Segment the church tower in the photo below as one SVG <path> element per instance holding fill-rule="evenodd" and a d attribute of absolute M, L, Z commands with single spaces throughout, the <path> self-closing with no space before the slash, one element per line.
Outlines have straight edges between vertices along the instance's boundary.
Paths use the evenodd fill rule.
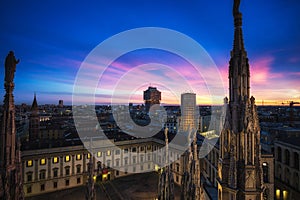
<path fill-rule="evenodd" d="M 39 113 L 37 101 L 36 96 L 36 94 L 34 94 L 34 99 L 31 107 L 31 111 L 29 125 L 29 138 L 32 142 L 33 141 L 39 138 L 39 124 L 40 126 L 39 117 Z"/>
<path fill-rule="evenodd" d="M 4 85 L 6 93 L 4 97 L 3 108 L 3 113 L 1 122 L 0 139 L 0 174 L 1 172 L 0 181 L 0 200 L 6 200 L 10 199 L 15 200 L 24 199 L 23 189 L 22 182 L 22 172 L 20 150 L 20 141 L 16 137 L 15 114 L 15 109 L 13 92 L 14 86 L 14 75 L 16 68 L 16 64 L 18 64 L 19 60 L 17 61 L 12 51 L 10 51 L 5 61 L 5 81 Z"/>
<path fill-rule="evenodd" d="M 262 180 L 261 176 L 262 170 L 260 163 L 261 158 L 260 137 L 260 130 L 256 106 L 254 97 L 250 98 L 250 73 L 247 53 L 244 47 L 242 28 L 242 15 L 239 11 L 240 0 L 234 0 L 233 12 L 234 22 L 234 40 L 233 49 L 231 52 L 231 58 L 229 64 L 229 103 L 226 97 L 224 101 L 224 108 L 226 108 L 225 122 L 220 139 L 220 156 L 218 166 L 218 194 L 220 200 L 257 200 L 262 199 Z"/>

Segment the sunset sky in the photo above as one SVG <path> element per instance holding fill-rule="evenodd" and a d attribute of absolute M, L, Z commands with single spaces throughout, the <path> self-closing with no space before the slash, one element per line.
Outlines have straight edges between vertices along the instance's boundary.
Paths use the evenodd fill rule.
<path fill-rule="evenodd" d="M 114 35 L 127 30 L 143 27 L 159 27 L 171 29 L 182 33 L 195 40 L 204 48 L 216 65 L 221 75 L 224 86 L 224 96 L 228 94 L 228 64 L 233 41 L 233 29 L 232 6 L 233 0 L 218 1 L 200 0 L 98 0 L 90 2 L 65 0 L 61 1 L 51 0 L 38 1 L 34 0 L 18 1 L 0 1 L 0 62 L 3 67 L 6 56 L 11 49 L 21 61 L 17 66 L 15 78 L 15 103 L 31 103 L 36 91 L 39 104 L 52 103 L 57 104 L 59 99 L 63 99 L 66 104 L 72 104 L 72 95 L 74 82 L 81 64 L 93 49 L 102 42 Z M 300 0 L 250 0 L 242 0 L 240 9 L 243 14 L 243 23 L 244 41 L 251 68 L 251 94 L 256 97 L 257 104 L 277 104 L 291 100 L 300 102 Z M 145 49 L 131 52 L 120 57 L 109 66 L 103 75 L 96 90 L 96 103 L 111 103 L 111 95 L 115 95 L 114 103 L 142 102 L 142 93 L 149 85 L 156 86 L 162 91 L 162 103 L 169 104 L 180 104 L 174 90 L 179 90 L 183 92 L 189 91 L 188 87 L 181 87 L 180 77 L 189 82 L 197 96 L 197 104 L 209 104 L 209 96 L 205 83 L 200 75 L 194 72 L 192 66 L 185 60 L 172 53 L 154 49 Z M 0 80 L 4 80 L 4 68 L 0 67 Z M 117 85 L 127 86 L 117 91 Z M 124 100 L 122 95 L 130 96 L 129 100 Z M 3 86 L 0 92 L 0 96 L 4 95 Z M 95 69 L 95 76 L 98 76 L 97 65 Z M 208 69 L 200 73 L 210 73 Z"/>

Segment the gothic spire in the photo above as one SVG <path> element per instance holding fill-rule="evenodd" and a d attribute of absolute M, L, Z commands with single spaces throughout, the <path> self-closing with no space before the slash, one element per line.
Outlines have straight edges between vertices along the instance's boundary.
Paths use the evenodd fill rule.
<path fill-rule="evenodd" d="M 220 157 L 218 161 L 218 185 L 219 195 L 218 199 L 222 200 L 255 199 L 261 199 L 262 186 L 261 171 L 262 173 L 261 165 L 260 128 L 255 103 L 254 97 L 250 97 L 250 76 L 248 58 L 244 47 L 242 29 L 242 15 L 239 10 L 240 0 L 234 0 L 233 10 L 234 24 L 234 42 L 229 65 L 229 105 L 227 97 L 224 100 L 224 110 L 226 114 L 224 127 L 221 133 L 220 142 Z"/>
<path fill-rule="evenodd" d="M 3 113 L 1 122 L 0 137 L 0 188 L 0 199 L 23 199 L 22 192 L 22 170 L 20 162 L 19 151 L 15 148 L 18 146 L 18 142 L 16 139 L 15 112 L 14 98 L 13 94 L 14 86 L 14 74 L 16 70 L 16 65 L 20 62 L 14 57 L 14 52 L 10 51 L 8 55 L 5 60 L 5 81 L 4 85 L 6 93 L 4 97 L 3 108 Z M 20 190 L 16 190 L 16 188 L 21 188 Z"/>
<path fill-rule="evenodd" d="M 250 81 L 249 83 L 250 75 L 249 66 L 248 62 L 247 53 L 244 46 L 242 27 L 242 14 L 239 10 L 240 0 L 234 0 L 233 12 L 234 22 L 234 37 L 233 48 L 231 52 L 231 58 L 229 68 L 229 89 L 230 87 L 229 96 L 230 102 L 234 102 L 237 103 L 241 101 L 246 101 L 249 99 L 250 91 Z"/>
<path fill-rule="evenodd" d="M 38 106 L 36 98 L 36 93 L 34 93 L 34 98 L 31 109 L 33 111 L 38 111 Z"/>

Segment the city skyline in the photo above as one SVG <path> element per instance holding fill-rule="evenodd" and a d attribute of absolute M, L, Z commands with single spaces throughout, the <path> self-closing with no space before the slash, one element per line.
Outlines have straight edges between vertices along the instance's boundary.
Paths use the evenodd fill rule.
<path fill-rule="evenodd" d="M 201 44 L 210 55 L 220 70 L 225 88 L 224 97 L 228 95 L 228 62 L 230 57 L 229 52 L 232 48 L 233 29 L 227 24 L 232 23 L 231 14 L 231 2 L 217 5 L 213 2 L 193 1 L 186 3 L 178 1 L 155 1 L 147 2 L 131 1 L 93 2 L 89 4 L 61 2 L 47 2 L 39 3 L 30 1 L 28 2 L 19 2 L 17 7 L 12 3 L 1 3 L 0 13 L 2 19 L 0 23 L 3 28 L 1 32 L 0 63 L 4 63 L 4 59 L 9 50 L 14 50 L 16 57 L 21 60 L 16 72 L 16 81 L 15 96 L 17 105 L 24 102 L 30 104 L 33 99 L 33 93 L 36 92 L 39 104 L 52 103 L 57 104 L 59 99 L 63 99 L 66 104 L 71 104 L 73 85 L 76 75 L 81 63 L 91 50 L 103 41 L 113 35 L 129 29 L 148 26 L 169 28 L 184 33 Z M 258 104 L 271 102 L 279 102 L 290 100 L 300 100 L 299 72 L 300 34 L 298 18 L 300 3 L 296 1 L 283 2 L 279 1 L 260 2 L 256 0 L 250 2 L 242 1 L 241 8 L 243 12 L 245 45 L 247 50 L 251 68 L 251 95 L 255 96 Z M 136 51 L 122 56 L 113 63 L 104 78 L 105 83 L 98 92 L 99 104 L 111 102 L 107 98 L 111 93 L 110 83 L 117 81 L 119 76 L 114 76 L 113 71 L 118 73 L 127 71 L 133 66 L 155 62 L 172 67 L 188 78 L 189 82 L 200 87 L 194 91 L 198 95 L 197 104 L 207 104 L 207 95 L 202 91 L 205 87 L 197 75 L 184 73 L 190 71 L 190 66 L 182 59 L 170 53 L 151 49 Z M 137 89 L 132 96 L 133 103 L 142 102 L 142 91 L 150 85 L 158 87 L 162 92 L 162 103 L 169 104 L 181 104 L 176 98 L 168 98 L 167 88 L 154 82 L 132 87 Z M 138 73 L 139 77 L 151 76 L 155 81 L 166 74 L 155 73 L 161 67 L 158 65 L 147 71 L 140 69 Z M 178 80 L 173 76 L 169 76 L 170 83 Z M 4 89 L 1 89 L 0 95 L 4 96 Z M 2 66 L 1 71 L 2 80 L 4 70 Z M 182 93 L 187 92 L 184 87 Z"/>

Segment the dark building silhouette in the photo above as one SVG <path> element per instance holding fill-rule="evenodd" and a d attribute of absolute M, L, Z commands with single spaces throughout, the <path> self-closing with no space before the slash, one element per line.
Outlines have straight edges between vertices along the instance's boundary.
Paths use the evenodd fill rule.
<path fill-rule="evenodd" d="M 32 140 L 30 141 L 35 140 L 39 138 L 40 127 L 40 124 L 39 111 L 36 96 L 36 94 L 34 94 L 34 99 L 31 107 L 31 111 L 29 125 L 29 139 Z"/>
<path fill-rule="evenodd" d="M 64 106 L 63 101 L 64 100 L 59 100 L 59 102 L 58 106 L 61 108 Z"/>
<path fill-rule="evenodd" d="M 146 112 L 149 112 L 151 106 L 155 104 L 160 104 L 161 96 L 161 92 L 155 87 L 151 87 L 151 86 L 145 91 L 144 92 L 144 96 L 145 106 Z"/>

